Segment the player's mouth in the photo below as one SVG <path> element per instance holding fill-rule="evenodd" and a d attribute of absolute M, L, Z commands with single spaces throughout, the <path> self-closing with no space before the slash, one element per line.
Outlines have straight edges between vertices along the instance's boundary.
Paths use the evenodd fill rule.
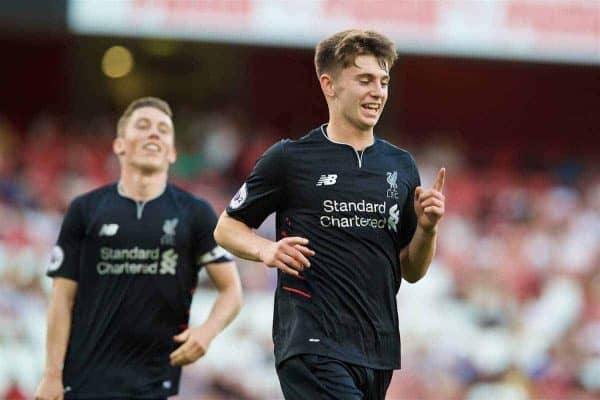
<path fill-rule="evenodd" d="M 377 103 L 365 103 L 361 105 L 361 108 L 366 111 L 369 115 L 373 115 L 376 116 L 379 112 L 381 108 L 381 104 Z"/>
<path fill-rule="evenodd" d="M 158 144 L 154 143 L 147 143 L 142 146 L 142 148 L 145 150 L 150 151 L 148 152 L 158 153 L 162 150 L 160 146 Z"/>

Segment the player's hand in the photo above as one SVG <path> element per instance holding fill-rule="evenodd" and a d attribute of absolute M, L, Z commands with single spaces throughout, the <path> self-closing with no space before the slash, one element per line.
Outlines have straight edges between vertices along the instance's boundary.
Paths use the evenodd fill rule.
<path fill-rule="evenodd" d="M 425 190 L 420 186 L 416 188 L 415 193 L 414 206 L 418 221 L 418 224 L 424 231 L 431 232 L 435 231 L 437 224 L 444 214 L 445 212 L 445 197 L 442 193 L 445 180 L 445 168 L 441 168 L 438 174 L 432 189 Z"/>
<path fill-rule="evenodd" d="M 63 400 L 64 393 L 64 389 L 61 376 L 57 376 L 55 377 L 45 374 L 42 379 L 35 393 L 35 400 Z"/>
<path fill-rule="evenodd" d="M 181 366 L 193 363 L 204 355 L 205 355 L 214 336 L 208 332 L 210 331 L 201 326 L 189 328 L 174 337 L 174 341 L 178 343 L 183 343 L 177 349 L 170 354 L 170 364 L 174 366 Z"/>
<path fill-rule="evenodd" d="M 310 262 L 307 257 L 315 255 L 315 252 L 306 246 L 309 242 L 308 239 L 300 237 L 288 237 L 274 242 L 263 248 L 260 254 L 260 258 L 267 266 L 280 269 L 284 273 L 296 276 L 306 268 L 310 268 Z"/>

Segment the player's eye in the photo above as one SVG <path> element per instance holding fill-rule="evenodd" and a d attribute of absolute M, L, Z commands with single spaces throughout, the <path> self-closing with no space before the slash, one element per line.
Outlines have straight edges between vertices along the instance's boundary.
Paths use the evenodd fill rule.
<path fill-rule="evenodd" d="M 139 129 L 146 129 L 150 126 L 150 122 L 148 119 L 144 118 L 137 120 L 136 124 L 135 126 Z"/>
<path fill-rule="evenodd" d="M 169 126 L 163 123 L 160 123 L 158 127 L 159 132 L 165 134 L 167 134 L 171 132 L 171 130 Z"/>

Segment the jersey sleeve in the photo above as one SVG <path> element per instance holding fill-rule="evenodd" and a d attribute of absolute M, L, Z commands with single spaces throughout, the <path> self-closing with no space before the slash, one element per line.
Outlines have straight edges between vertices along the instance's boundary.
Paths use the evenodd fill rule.
<path fill-rule="evenodd" d="M 57 242 L 53 248 L 49 263 L 47 267 L 47 276 L 52 277 L 61 277 L 70 279 L 76 281 L 79 279 L 79 270 L 81 246 L 85 236 L 85 226 L 81 199 L 75 199 L 71 204 L 63 220 Z"/>
<path fill-rule="evenodd" d="M 228 215 L 243 222 L 250 227 L 257 229 L 267 216 L 278 209 L 283 198 L 283 194 L 284 186 L 283 182 L 284 170 L 284 141 L 280 141 L 268 149 L 257 161 L 253 170 L 250 175 L 233 198 L 226 210 Z"/>
<path fill-rule="evenodd" d="M 214 239 L 213 234 L 217 221 L 217 216 L 214 210 L 210 204 L 203 200 L 199 200 L 195 212 L 193 220 L 193 235 L 197 265 L 201 267 L 207 264 L 214 263 L 228 262 L 233 260 L 231 254 L 219 246 Z"/>
<path fill-rule="evenodd" d="M 402 214 L 401 227 L 399 239 L 399 248 L 401 249 L 408 245 L 412 239 L 416 230 L 417 224 L 417 218 L 414 207 L 414 200 L 416 187 L 420 186 L 421 182 L 419 173 L 414 159 L 411 155 L 410 159 L 412 168 L 411 177 L 411 184 L 410 191 L 405 202 Z"/>

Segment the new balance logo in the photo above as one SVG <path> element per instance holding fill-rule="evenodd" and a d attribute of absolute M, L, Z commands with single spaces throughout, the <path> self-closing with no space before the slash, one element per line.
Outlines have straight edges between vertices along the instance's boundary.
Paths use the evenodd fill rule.
<path fill-rule="evenodd" d="M 117 233 L 119 226 L 118 224 L 103 224 L 99 232 L 99 236 L 113 236 Z"/>
<path fill-rule="evenodd" d="M 317 182 L 316 186 L 321 186 L 326 185 L 324 186 L 333 185 L 336 183 L 338 175 L 336 174 L 331 174 L 327 175 L 323 174 L 324 175 L 321 175 Z"/>

